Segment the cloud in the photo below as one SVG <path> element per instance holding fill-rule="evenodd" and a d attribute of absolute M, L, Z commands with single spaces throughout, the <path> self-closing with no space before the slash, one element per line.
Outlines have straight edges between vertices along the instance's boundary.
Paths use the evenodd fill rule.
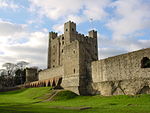
<path fill-rule="evenodd" d="M 100 20 L 106 17 L 107 16 L 107 12 L 104 10 L 108 5 L 110 2 L 110 0 L 96 0 L 95 2 L 92 0 L 62 0 L 64 1 L 56 0 L 43 0 L 45 1 L 39 0 L 29 0 L 31 4 L 29 9 L 30 11 L 36 13 L 42 20 L 42 17 L 48 17 L 48 18 L 53 20 L 58 21 L 58 23 L 52 26 L 52 30 L 53 28 L 55 32 L 56 31 L 60 33 L 63 33 L 63 25 L 66 21 L 70 20 L 73 21 L 78 24 L 87 21 L 89 21 L 91 17 L 94 20 Z"/>
<path fill-rule="evenodd" d="M 53 26 L 52 29 L 57 32 L 59 33 L 63 33 L 64 31 L 64 24 L 57 24 Z"/>
<path fill-rule="evenodd" d="M 118 0 L 113 2 L 112 2 L 110 6 L 112 7 L 113 16 L 107 21 L 106 26 L 108 28 L 112 31 L 112 38 L 106 41 L 107 38 L 105 39 L 103 43 L 106 43 L 104 42 L 111 44 L 113 50 L 112 50 L 108 44 L 107 47 L 109 48 L 105 49 L 102 48 L 103 56 L 108 56 L 107 52 L 108 53 L 110 53 L 110 56 L 114 54 L 110 51 L 117 51 L 119 52 L 117 53 L 121 53 L 125 51 L 129 52 L 140 49 L 150 47 L 149 42 L 150 44 L 150 38 L 147 36 L 145 34 L 144 30 L 149 29 L 150 29 L 150 17 L 149 13 L 150 7 L 150 2 L 144 2 L 144 0 L 129 0 L 131 1 L 125 0 Z M 119 51 L 118 50 L 118 48 L 120 48 Z M 146 40 L 145 35 L 147 38 Z M 120 51 L 121 49 L 122 51 L 122 52 Z M 115 53 L 117 52 L 113 52 Z"/>
<path fill-rule="evenodd" d="M 116 48 L 100 48 L 99 51 L 99 58 L 102 59 L 110 57 L 115 56 L 119 54 L 127 53 L 128 51 L 122 49 Z"/>
<path fill-rule="evenodd" d="M 2 25 L 6 25 L 2 32 L 0 32 L 0 54 L 0 65 L 7 62 L 11 62 L 16 63 L 19 59 L 19 61 L 22 60 L 29 62 L 31 66 L 38 66 L 42 68 L 46 67 L 47 55 L 48 37 L 47 35 L 48 33 L 43 31 L 48 31 L 46 30 L 40 31 L 30 32 L 22 27 L 22 25 L 4 21 Z M 9 29 L 9 33 L 8 31 Z M 24 35 L 21 35 L 22 34 Z"/>
<path fill-rule="evenodd" d="M 104 9 L 108 5 L 109 1 L 110 0 L 96 0 L 95 2 L 92 0 L 62 0 L 64 1 L 56 0 L 43 0 L 45 1 L 39 0 L 30 0 L 31 4 L 30 9 L 30 11 L 35 11 L 40 15 L 42 15 L 48 17 L 48 18 L 56 20 L 62 18 L 64 19 L 72 17 L 77 19 L 80 20 L 79 17 L 80 19 L 79 15 L 85 17 L 83 18 L 87 18 L 86 20 L 90 19 L 88 18 L 94 18 L 92 19 L 98 20 L 106 16 L 107 14 Z"/>
<path fill-rule="evenodd" d="M 107 27 L 113 31 L 113 38 L 121 38 L 125 36 L 128 37 L 127 35 L 130 35 L 130 37 L 134 34 L 138 32 L 140 32 L 140 30 L 147 29 L 149 29 L 150 27 L 150 17 L 149 13 L 150 7 L 150 2 L 145 3 L 144 0 L 129 0 L 131 1 L 125 0 L 119 0 L 112 3 L 112 7 L 114 7 L 114 15 L 111 19 L 107 24 Z"/>
<path fill-rule="evenodd" d="M 24 24 L 20 25 L 6 21 L 5 21 L 1 19 L 0 20 L 0 30 L 1 28 L 0 32 L 0 36 L 7 36 L 11 34 L 12 35 L 16 34 L 14 33 L 19 33 L 24 31 L 26 29 L 26 25 L 22 25 Z"/>
<path fill-rule="evenodd" d="M 10 8 L 14 10 L 18 8 L 20 8 L 20 7 L 11 1 L 9 0 L 0 0 L 0 8 Z"/>
<path fill-rule="evenodd" d="M 115 8 L 114 12 L 115 16 L 107 23 L 107 26 L 113 31 L 115 36 L 114 35 L 114 39 L 116 35 L 125 35 L 132 34 L 139 31 L 143 29 L 150 28 L 150 17 L 149 13 L 150 7 L 150 2 L 146 3 L 142 1 L 144 0 L 129 0 L 131 1 L 125 0 L 119 0 L 117 1 L 112 3 L 112 6 Z"/>

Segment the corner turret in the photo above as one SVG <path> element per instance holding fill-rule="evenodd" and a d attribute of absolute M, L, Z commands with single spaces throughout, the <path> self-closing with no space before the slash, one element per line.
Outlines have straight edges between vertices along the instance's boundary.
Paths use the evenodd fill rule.
<path fill-rule="evenodd" d="M 49 32 L 49 38 L 52 39 L 56 38 L 57 37 L 57 33 L 55 32 Z"/>
<path fill-rule="evenodd" d="M 76 28 L 76 24 L 73 22 L 70 21 L 64 24 L 64 31 L 65 41 L 67 45 L 69 44 L 76 39 L 76 33 L 77 35 Z"/>
<path fill-rule="evenodd" d="M 93 38 L 97 38 L 97 31 L 93 30 L 92 30 L 90 31 L 89 32 L 89 37 Z"/>
<path fill-rule="evenodd" d="M 65 23 L 64 26 L 64 33 L 69 33 L 67 32 L 72 33 L 76 33 L 76 24 L 73 22 L 69 21 Z"/>

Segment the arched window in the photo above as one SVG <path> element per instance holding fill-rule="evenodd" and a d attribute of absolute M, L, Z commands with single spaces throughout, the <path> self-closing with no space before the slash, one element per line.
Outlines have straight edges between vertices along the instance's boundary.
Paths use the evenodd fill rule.
<path fill-rule="evenodd" d="M 150 68 L 150 59 L 148 57 L 144 57 L 141 61 L 141 68 Z"/>

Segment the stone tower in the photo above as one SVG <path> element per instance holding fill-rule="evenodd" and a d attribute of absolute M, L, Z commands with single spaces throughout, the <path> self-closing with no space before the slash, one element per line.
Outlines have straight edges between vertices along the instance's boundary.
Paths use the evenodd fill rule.
<path fill-rule="evenodd" d="M 62 66 L 64 71 L 63 75 L 63 79 L 62 86 L 66 89 L 72 90 L 73 91 L 79 94 L 84 94 L 82 95 L 88 94 L 87 89 L 88 83 L 90 82 L 91 78 L 91 62 L 94 61 L 98 60 L 97 38 L 97 32 L 93 30 L 91 31 L 89 31 L 89 35 L 87 36 L 82 35 L 84 34 L 79 34 L 76 30 L 76 24 L 73 22 L 70 21 L 64 24 L 64 34 L 57 36 L 57 33 L 53 32 L 50 32 L 49 35 L 49 40 L 48 59 L 48 68 L 51 69 L 57 68 Z"/>
<path fill-rule="evenodd" d="M 63 58 L 64 48 L 65 46 L 70 44 L 70 43 L 76 39 L 76 24 L 70 21 L 64 24 L 64 34 L 63 34 L 59 36 L 56 35 L 58 34 L 54 32 L 50 32 L 49 34 L 49 38 L 48 53 L 48 63 L 47 67 L 50 68 L 54 68 L 60 66 L 64 65 L 63 64 Z"/>
<path fill-rule="evenodd" d="M 57 64 L 59 63 L 55 64 L 56 62 L 53 61 L 58 59 L 57 56 L 58 52 L 57 51 L 57 47 L 58 39 L 56 39 L 57 35 L 58 34 L 54 32 L 50 32 L 49 35 L 49 39 L 48 52 L 48 61 L 47 68 L 50 68 L 56 66 L 54 65 L 59 65 Z M 54 51 L 56 51 L 55 55 L 54 52 Z"/>
<path fill-rule="evenodd" d="M 73 22 L 70 21 L 64 24 L 64 33 L 65 41 L 67 45 L 69 44 L 76 39 L 76 24 Z"/>

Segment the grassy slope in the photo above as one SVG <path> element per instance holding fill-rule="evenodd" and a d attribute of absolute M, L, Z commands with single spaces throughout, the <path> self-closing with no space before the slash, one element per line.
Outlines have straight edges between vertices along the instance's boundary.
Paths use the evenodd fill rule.
<path fill-rule="evenodd" d="M 150 113 L 150 95 L 127 96 L 115 96 L 109 97 L 95 96 L 89 97 L 91 96 L 79 96 L 72 99 L 67 99 L 66 96 L 68 94 L 59 94 L 59 96 L 55 98 L 59 99 L 59 101 L 42 102 L 38 102 L 42 100 L 36 97 L 40 97 L 47 93 L 50 93 L 50 88 L 46 87 L 41 87 L 43 88 L 31 88 L 17 91 L 13 91 L 4 93 L 0 93 L 0 113 L 77 113 L 75 112 L 82 113 Z M 80 106 L 92 107 L 92 109 L 82 110 L 71 110 L 61 109 L 51 108 L 54 106 L 67 106 L 82 107 Z M 63 95 L 66 99 L 62 99 Z"/>

